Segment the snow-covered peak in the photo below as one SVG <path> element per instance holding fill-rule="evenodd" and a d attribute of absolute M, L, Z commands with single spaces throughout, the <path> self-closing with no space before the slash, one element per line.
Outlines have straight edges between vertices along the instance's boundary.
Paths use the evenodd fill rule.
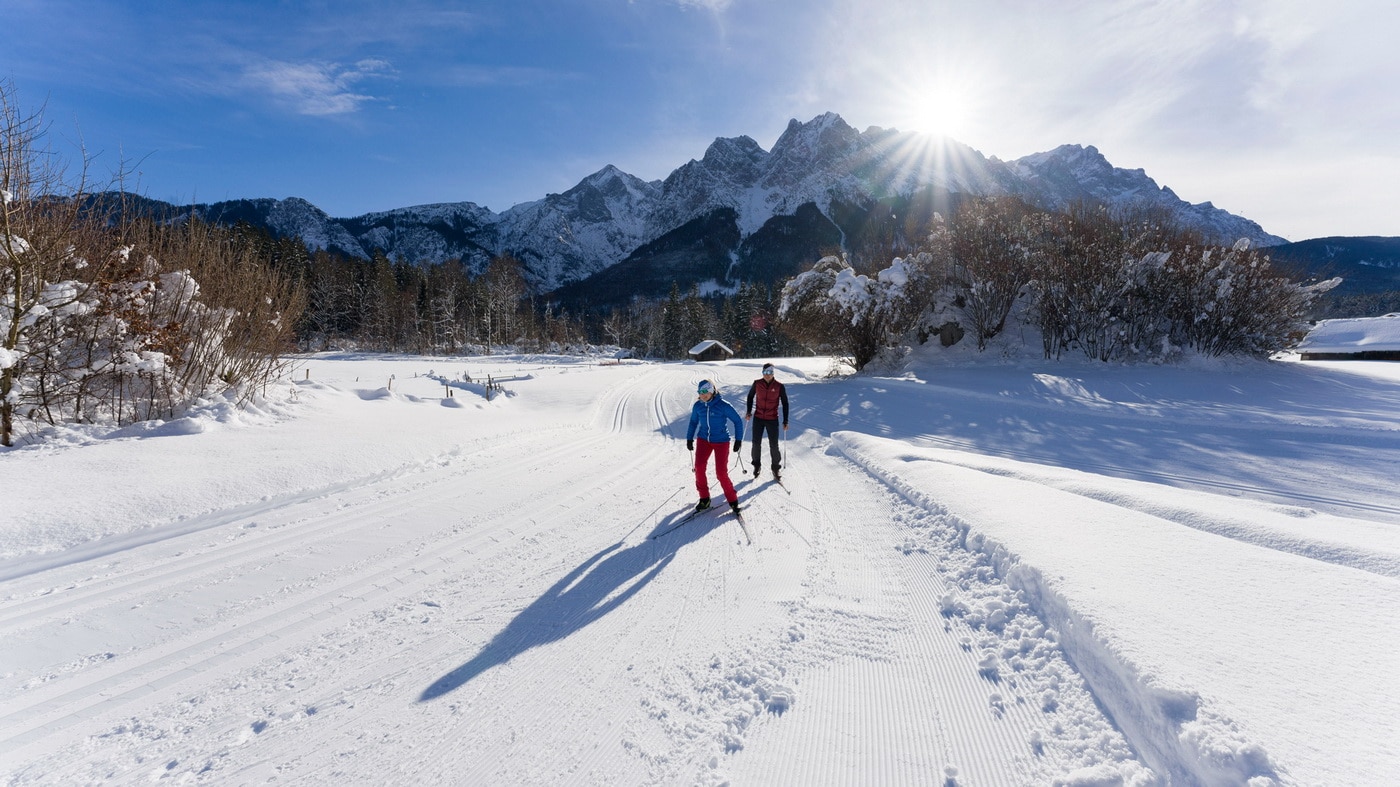
<path fill-rule="evenodd" d="M 1096 147 L 1067 144 L 1046 152 L 1029 155 L 1013 162 L 1012 166 L 1027 179 L 1045 181 L 1055 185 L 1066 185 L 1073 184 L 1104 195 L 1110 186 L 1120 188 L 1127 186 L 1133 193 L 1141 193 L 1145 187 L 1153 191 L 1159 190 L 1157 184 L 1140 169 L 1132 171 L 1117 169 L 1102 155 Z"/>
<path fill-rule="evenodd" d="M 293 197 L 280 200 L 257 200 L 247 201 L 263 213 L 267 227 L 278 237 L 299 237 L 311 248 L 333 248 L 345 251 L 361 250 L 358 240 L 319 208 L 305 199 Z M 238 203 L 219 203 L 231 210 L 238 210 Z M 217 211 L 220 205 L 210 206 Z"/>
<path fill-rule="evenodd" d="M 737 168 L 761 166 L 767 159 L 769 154 L 752 138 L 745 135 L 740 137 L 726 138 L 716 138 L 706 151 L 701 163 L 710 168 Z"/>
<path fill-rule="evenodd" d="M 654 197 L 658 189 L 658 185 L 652 182 L 648 182 L 621 170 L 610 164 L 581 180 L 578 185 L 561 195 L 567 198 L 573 198 L 590 190 L 594 190 L 612 199 L 636 202 L 648 200 Z"/>
<path fill-rule="evenodd" d="M 489 223 L 495 220 L 497 214 L 473 202 L 455 202 L 451 203 L 434 203 L 398 208 L 386 211 L 368 213 L 357 218 L 366 221 L 372 221 L 389 218 L 415 218 L 444 221 L 458 220 L 464 217 L 483 223 Z"/>
<path fill-rule="evenodd" d="M 515 206 L 501 215 L 498 222 L 500 232 L 495 240 L 501 248 L 510 250 L 526 263 L 526 276 L 540 291 L 547 291 L 597 272 L 621 260 L 634 249 L 649 239 L 646 219 L 662 189 L 660 182 L 648 182 L 622 171 L 613 165 L 607 165 L 562 194 L 551 194 L 538 201 Z"/>
<path fill-rule="evenodd" d="M 808 167 L 825 167 L 837 164 L 860 146 L 861 135 L 838 115 L 831 113 L 825 113 L 804 124 L 793 119 L 774 145 L 771 154 L 774 170 L 793 169 Z"/>

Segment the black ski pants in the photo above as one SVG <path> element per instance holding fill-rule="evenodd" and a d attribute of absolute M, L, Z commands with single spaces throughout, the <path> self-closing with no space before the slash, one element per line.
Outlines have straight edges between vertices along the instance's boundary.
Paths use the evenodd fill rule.
<path fill-rule="evenodd" d="M 760 467 L 761 459 L 762 436 L 767 432 L 770 446 L 771 466 L 775 473 L 781 468 L 781 453 L 779 445 L 779 422 L 776 418 L 771 420 L 754 417 L 752 421 L 752 432 L 750 436 L 752 445 L 752 464 L 755 470 Z"/>

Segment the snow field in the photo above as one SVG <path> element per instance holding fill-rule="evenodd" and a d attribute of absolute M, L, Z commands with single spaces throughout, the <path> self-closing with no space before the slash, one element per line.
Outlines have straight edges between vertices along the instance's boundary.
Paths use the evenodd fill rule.
<path fill-rule="evenodd" d="M 683 432 L 696 381 L 708 377 L 738 407 L 760 363 L 603 365 L 567 358 L 435 359 L 343 355 L 308 357 L 304 372 L 245 412 L 214 401 L 184 419 L 121 431 L 57 430 L 43 444 L 0 453 L 0 772 L 10 784 L 170 781 L 197 783 L 381 783 L 1130 785 L 1351 783 L 1396 774 L 1398 636 L 1384 622 L 1397 602 L 1400 496 L 1389 482 L 1399 450 L 1390 381 L 1324 365 L 1160 370 L 1006 364 L 827 382 L 828 359 L 779 360 L 794 406 L 785 488 L 732 467 L 755 543 L 748 546 L 731 515 L 714 511 L 654 540 L 695 501 Z M 489 402 L 461 373 L 508 381 Z"/>

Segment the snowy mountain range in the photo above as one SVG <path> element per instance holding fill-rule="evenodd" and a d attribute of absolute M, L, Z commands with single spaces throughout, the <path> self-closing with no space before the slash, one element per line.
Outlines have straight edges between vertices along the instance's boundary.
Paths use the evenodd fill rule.
<path fill-rule="evenodd" d="M 961 197 L 1014 194 L 1049 209 L 1091 199 L 1114 206 L 1136 203 L 1158 206 L 1214 240 L 1229 244 L 1242 237 L 1264 246 L 1286 243 L 1251 221 L 1205 203 L 1189 204 L 1139 170 L 1115 168 L 1092 146 L 1067 145 L 1005 163 L 950 139 L 874 127 L 860 132 L 829 112 L 804 123 L 794 120 L 768 152 L 748 136 L 715 139 L 701 159 L 688 161 L 663 180 L 645 181 L 610 165 L 586 177 L 571 189 L 497 213 L 470 202 L 418 206 L 335 219 L 302 198 L 241 200 L 183 207 L 218 222 L 244 220 L 283 236 L 299 236 L 310 246 L 366 259 L 379 249 L 392 259 L 431 263 L 459 257 L 478 273 L 496 256 L 508 253 L 523 261 L 527 278 L 539 292 L 592 290 L 592 300 L 642 291 L 664 290 L 673 279 L 682 284 L 766 280 L 793 275 L 823 250 L 838 245 L 855 256 L 907 247 L 919 240 L 932 212 L 950 210 Z"/>

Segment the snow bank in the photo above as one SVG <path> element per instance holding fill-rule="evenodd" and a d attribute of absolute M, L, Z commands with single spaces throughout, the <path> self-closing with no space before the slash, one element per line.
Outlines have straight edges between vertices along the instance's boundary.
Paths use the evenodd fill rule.
<path fill-rule="evenodd" d="M 1013 477 L 1005 471 L 1018 463 L 977 469 L 946 460 L 952 453 L 849 432 L 834 433 L 832 446 L 912 501 L 963 530 L 968 547 L 985 553 L 1008 584 L 1024 593 L 1045 621 L 1058 631 L 1061 645 L 1125 734 L 1153 768 L 1183 783 L 1221 785 L 1289 783 L 1290 778 L 1276 757 L 1281 752 L 1308 774 L 1327 773 L 1341 761 L 1351 772 L 1400 773 L 1400 753 L 1377 751 L 1352 731 L 1359 717 L 1400 730 L 1391 704 L 1396 691 L 1376 691 L 1375 675 L 1394 682 L 1400 670 L 1394 632 L 1371 613 L 1376 609 L 1400 609 L 1400 582 L 1390 577 L 1228 537 L 1148 513 L 1155 485 L 1098 478 L 1099 498 Z M 1239 501 L 1261 528 L 1287 532 L 1296 514 L 1281 507 Z M 1220 563 L 1239 566 L 1228 587 L 1221 588 Z M 1366 600 L 1353 608 L 1332 603 L 1338 595 Z M 1086 487 L 1090 475 L 1054 470 Z M 1196 510 L 1201 521 L 1216 517 L 1212 510 Z"/>

